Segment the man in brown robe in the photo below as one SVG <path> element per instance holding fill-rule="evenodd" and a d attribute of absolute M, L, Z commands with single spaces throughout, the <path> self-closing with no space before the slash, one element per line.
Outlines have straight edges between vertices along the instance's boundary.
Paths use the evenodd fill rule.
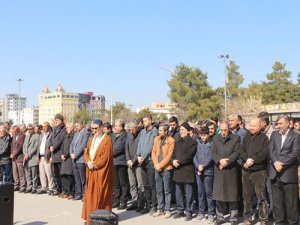
<path fill-rule="evenodd" d="M 114 181 L 113 150 L 111 138 L 103 132 L 102 127 L 102 120 L 97 119 L 92 122 L 91 128 L 94 135 L 89 141 L 86 149 L 84 153 L 84 159 L 87 165 L 86 178 L 86 185 L 84 195 L 84 200 L 82 212 L 82 219 L 86 220 L 88 225 L 91 223 L 89 216 L 90 213 L 98 209 L 110 211 L 112 210 L 112 205 Z"/>

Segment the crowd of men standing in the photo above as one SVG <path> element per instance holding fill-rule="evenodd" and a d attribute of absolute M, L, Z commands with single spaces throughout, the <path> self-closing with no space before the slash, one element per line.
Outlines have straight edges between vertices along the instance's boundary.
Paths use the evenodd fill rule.
<path fill-rule="evenodd" d="M 101 178 L 112 175 L 114 180 L 113 197 L 104 207 L 131 210 L 144 214 L 148 213 L 154 217 L 162 216 L 175 219 L 185 217 L 186 222 L 193 219 L 193 214 L 197 212 L 196 220 L 205 220 L 209 223 L 221 224 L 225 222 L 224 215 L 229 212 L 231 225 L 237 224 L 239 212 L 242 212 L 245 225 L 251 225 L 253 217 L 253 205 L 258 209 L 258 219 L 262 225 L 267 224 L 272 215 L 276 224 L 298 224 L 298 172 L 300 145 L 300 137 L 296 124 L 288 116 L 279 116 L 274 127 L 270 124 L 268 112 L 262 112 L 251 120 L 246 130 L 243 120 L 238 115 L 230 115 L 227 121 L 219 122 L 216 117 L 200 121 L 195 125 L 187 122 L 179 123 L 175 116 L 171 117 L 167 123 L 156 123 L 152 121 L 152 115 L 146 114 L 141 120 L 132 120 L 127 124 L 118 118 L 113 125 L 97 120 L 93 121 L 91 129 L 87 128 L 81 120 L 71 123 L 64 123 L 64 117 L 58 113 L 55 117 L 53 129 L 47 121 L 40 126 L 11 125 L 7 122 L 0 126 L 0 175 L 7 183 L 14 183 L 14 190 L 26 193 L 47 194 L 71 200 L 83 200 L 84 196 L 92 199 L 91 193 L 85 196 L 85 190 L 90 191 L 91 182 L 86 185 L 88 175 L 106 166 L 110 174 L 98 174 Z M 113 158 L 113 171 L 102 161 L 97 162 L 96 158 L 110 161 L 110 153 Z M 105 149 L 97 155 L 97 146 L 105 142 Z M 170 212 L 172 202 L 176 205 L 175 213 Z M 83 208 L 90 208 L 86 204 Z"/>

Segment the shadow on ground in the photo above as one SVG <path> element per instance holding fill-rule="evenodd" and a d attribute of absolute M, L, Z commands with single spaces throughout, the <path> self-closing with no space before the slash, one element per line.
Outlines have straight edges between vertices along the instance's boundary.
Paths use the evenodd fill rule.
<path fill-rule="evenodd" d="M 133 211 L 115 211 L 115 212 L 119 217 L 119 221 L 124 221 L 134 218 L 141 216 L 143 216 L 143 215 L 137 212 Z"/>
<path fill-rule="evenodd" d="M 35 222 L 24 223 L 19 224 L 21 225 L 21 224 L 24 225 L 43 225 L 48 224 L 48 222 L 38 221 L 33 221 Z M 17 223 L 13 223 L 17 225 L 18 224 L 20 223 L 19 222 L 15 222 Z"/>

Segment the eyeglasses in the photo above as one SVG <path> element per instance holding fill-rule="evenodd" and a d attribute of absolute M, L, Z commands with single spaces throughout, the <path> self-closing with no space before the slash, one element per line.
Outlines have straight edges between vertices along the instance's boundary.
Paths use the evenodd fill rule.
<path fill-rule="evenodd" d="M 96 130 L 100 127 L 93 127 L 90 129 L 95 130 Z"/>

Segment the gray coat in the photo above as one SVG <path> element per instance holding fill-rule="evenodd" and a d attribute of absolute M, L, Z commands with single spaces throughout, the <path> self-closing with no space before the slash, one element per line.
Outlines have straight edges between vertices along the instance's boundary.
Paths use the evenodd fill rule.
<path fill-rule="evenodd" d="M 2 138 L 0 138 L 0 165 L 3 165 L 8 164 L 12 162 L 10 156 L 10 146 L 12 138 L 11 137 L 8 133 L 7 135 Z"/>
<path fill-rule="evenodd" d="M 222 137 L 220 133 L 213 138 L 212 151 L 212 158 L 215 164 L 214 169 L 213 195 L 213 200 L 228 202 L 233 202 L 238 201 L 238 173 L 237 160 L 240 154 L 240 138 L 238 135 L 230 134 L 225 138 Z M 223 158 L 227 158 L 229 159 L 227 167 L 223 168 L 223 170 L 219 170 L 218 165 L 219 167 L 219 161 Z"/>
<path fill-rule="evenodd" d="M 28 160 L 26 162 L 29 167 L 35 166 L 39 165 L 38 164 L 36 157 L 38 147 L 39 143 L 39 135 L 37 134 L 33 134 L 31 135 L 26 135 L 23 146 L 23 155 L 28 154 L 29 156 Z"/>
<path fill-rule="evenodd" d="M 74 135 L 74 137 L 70 145 L 70 154 L 75 154 L 75 158 L 74 162 L 79 163 L 85 163 L 83 155 L 84 155 L 84 151 L 87 145 L 87 143 L 89 139 L 90 133 L 84 128 L 80 131 L 82 132 L 76 132 Z"/>
<path fill-rule="evenodd" d="M 135 137 L 129 132 L 127 133 L 127 137 L 125 149 L 126 157 L 126 163 L 129 160 L 131 160 L 135 166 L 136 165 L 138 164 L 137 156 L 136 153 L 137 153 L 137 149 L 140 138 L 140 136 L 141 132 L 139 130 L 139 132 Z"/>

